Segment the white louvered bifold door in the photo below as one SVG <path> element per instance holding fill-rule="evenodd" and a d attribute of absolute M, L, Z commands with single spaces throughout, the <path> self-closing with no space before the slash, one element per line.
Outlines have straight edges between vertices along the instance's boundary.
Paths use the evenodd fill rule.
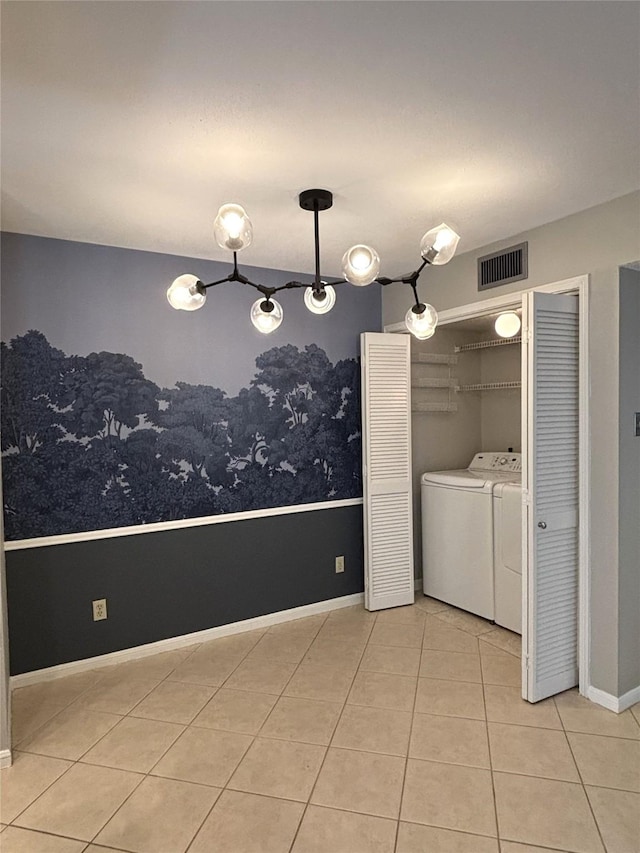
<path fill-rule="evenodd" d="M 413 603 L 414 593 L 411 446 L 410 337 L 402 334 L 363 333 L 361 337 L 364 527 L 365 606 L 369 611 Z"/>
<path fill-rule="evenodd" d="M 523 375 L 526 379 L 526 392 L 523 396 L 523 644 L 523 697 L 533 703 L 578 684 L 578 576 L 579 554 L 578 521 L 579 497 L 579 322 L 577 297 L 530 292 L 523 299 Z"/>

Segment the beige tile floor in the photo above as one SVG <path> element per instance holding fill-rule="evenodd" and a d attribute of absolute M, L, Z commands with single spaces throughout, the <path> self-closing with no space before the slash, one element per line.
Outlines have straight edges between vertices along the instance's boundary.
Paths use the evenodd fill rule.
<path fill-rule="evenodd" d="M 1 773 L 0 848 L 3 853 L 94 853 L 110 850 L 131 853 L 477 853 L 525 853 L 559 851 L 582 853 L 638 853 L 640 846 L 640 705 L 617 716 L 588 702 L 572 691 L 532 706 L 520 699 L 519 637 L 471 615 L 419 595 L 414 605 L 372 615 L 361 608 L 349 608 L 16 690 L 13 695 L 15 762 Z"/>

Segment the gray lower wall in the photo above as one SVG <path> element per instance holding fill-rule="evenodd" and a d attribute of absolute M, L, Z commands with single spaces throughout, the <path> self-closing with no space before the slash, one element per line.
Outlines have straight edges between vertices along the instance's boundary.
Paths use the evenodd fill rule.
<path fill-rule="evenodd" d="M 363 591 L 362 507 L 357 505 L 167 531 L 11 551 L 6 554 L 10 663 L 12 675 L 120 650 L 271 613 Z M 94 623 L 91 602 L 97 598 L 107 598 L 108 620 Z M 345 555 L 345 573 L 335 574 L 336 555 Z"/>
<path fill-rule="evenodd" d="M 620 304 L 619 319 L 620 347 L 619 436 L 620 477 L 619 484 L 619 565 L 621 593 L 619 603 L 619 640 L 621 651 L 618 678 L 619 696 L 640 685 L 640 436 L 635 435 L 635 413 L 640 411 L 640 272 L 636 269 L 620 268 Z"/>

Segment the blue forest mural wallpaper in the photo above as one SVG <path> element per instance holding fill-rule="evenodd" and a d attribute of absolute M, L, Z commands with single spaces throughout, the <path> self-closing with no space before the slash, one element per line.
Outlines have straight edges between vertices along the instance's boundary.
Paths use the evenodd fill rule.
<path fill-rule="evenodd" d="M 33 329 L 2 344 L 1 418 L 6 538 L 13 540 L 361 496 L 359 365 L 352 357 L 332 363 L 322 348 L 312 343 L 301 349 L 291 344 L 268 349 L 255 358 L 255 376 L 233 397 L 220 388 L 176 380 L 175 387 L 163 388 L 146 378 L 141 365 L 125 353 L 103 351 L 82 355 L 67 354 L 51 345 L 43 333 Z"/>

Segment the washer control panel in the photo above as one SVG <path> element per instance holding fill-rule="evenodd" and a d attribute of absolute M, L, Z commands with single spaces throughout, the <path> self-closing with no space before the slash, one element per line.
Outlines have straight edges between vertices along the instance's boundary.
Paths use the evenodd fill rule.
<path fill-rule="evenodd" d="M 521 464 L 521 454 L 510 452 L 483 452 L 475 455 L 468 469 L 477 470 L 482 470 L 503 471 L 506 473 L 521 473 L 522 469 Z"/>

